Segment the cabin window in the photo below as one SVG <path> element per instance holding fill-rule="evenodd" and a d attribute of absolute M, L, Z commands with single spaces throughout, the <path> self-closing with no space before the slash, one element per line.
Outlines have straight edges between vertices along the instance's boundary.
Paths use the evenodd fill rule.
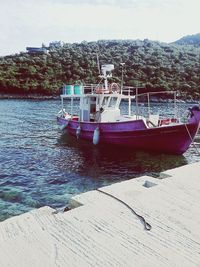
<path fill-rule="evenodd" d="M 96 105 L 95 104 L 91 104 L 90 111 L 91 113 L 95 113 L 96 111 Z"/>
<path fill-rule="evenodd" d="M 91 97 L 91 102 L 96 102 L 96 97 Z"/>
<path fill-rule="evenodd" d="M 109 104 L 108 108 L 109 107 L 115 108 L 117 103 L 117 97 L 111 97 Z"/>
<path fill-rule="evenodd" d="M 88 105 L 88 98 L 86 98 L 88 97 L 84 98 L 84 105 Z"/>
<path fill-rule="evenodd" d="M 109 97 L 107 96 L 106 95 L 103 99 L 102 104 L 103 107 L 107 105 Z"/>

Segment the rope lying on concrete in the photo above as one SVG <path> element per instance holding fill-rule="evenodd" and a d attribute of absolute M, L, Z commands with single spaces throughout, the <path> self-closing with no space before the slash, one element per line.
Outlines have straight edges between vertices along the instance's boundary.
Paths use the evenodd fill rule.
<path fill-rule="evenodd" d="M 136 215 L 140 220 L 143 223 L 145 230 L 150 231 L 152 227 L 149 223 L 147 223 L 143 216 L 140 215 L 135 212 L 133 208 L 126 203 L 120 199 L 114 196 L 113 195 L 99 189 L 96 189 L 96 191 L 97 191 L 111 197 L 124 205 L 129 209 L 130 209 L 132 213 Z"/>

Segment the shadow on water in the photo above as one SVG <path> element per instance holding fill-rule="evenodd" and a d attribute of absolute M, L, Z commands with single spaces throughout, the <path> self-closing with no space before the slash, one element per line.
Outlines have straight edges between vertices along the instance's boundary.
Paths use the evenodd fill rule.
<path fill-rule="evenodd" d="M 0 110 L 0 133 L 1 137 L 0 142 L 0 220 L 25 212 L 32 209 L 47 205 L 56 208 L 66 206 L 70 198 L 74 195 L 97 188 L 121 181 L 144 175 L 150 175 L 159 178 L 159 173 L 165 170 L 181 166 L 199 159 L 194 148 L 190 149 L 182 156 L 177 156 L 130 150 L 126 148 L 106 145 L 101 145 L 95 146 L 90 142 L 79 140 L 66 134 L 62 134 L 58 132 L 55 120 L 55 115 L 58 109 L 58 101 L 1 101 Z M 162 105 L 162 109 L 165 110 L 165 105 Z"/>
<path fill-rule="evenodd" d="M 115 146 L 102 144 L 95 146 L 88 141 L 80 140 L 75 139 L 77 138 L 71 137 L 66 133 L 61 135 L 58 141 L 57 145 L 68 150 L 73 150 L 78 157 L 77 160 L 81 160 L 85 164 L 80 164 L 77 172 L 81 175 L 90 177 L 90 179 L 97 179 L 124 180 L 144 175 L 150 175 L 158 178 L 160 172 L 187 164 L 187 160 L 184 156 L 172 155 L 168 155 L 164 154 L 132 150 L 122 147 Z"/>

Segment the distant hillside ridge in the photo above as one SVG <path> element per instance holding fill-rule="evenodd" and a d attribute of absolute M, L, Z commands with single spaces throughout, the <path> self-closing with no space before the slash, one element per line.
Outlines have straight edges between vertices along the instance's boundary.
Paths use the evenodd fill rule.
<path fill-rule="evenodd" d="M 99 73 L 97 63 L 97 53 L 99 57 L 100 64 L 114 64 L 115 68 L 113 72 L 113 78 L 109 81 L 120 83 L 122 74 L 121 63 L 124 63 L 124 84 L 131 86 L 141 86 L 145 87 L 149 90 L 177 90 L 184 98 L 188 97 L 196 99 L 200 99 L 200 77 L 199 73 L 200 65 L 200 46 L 169 44 L 146 40 L 100 40 L 95 42 L 67 43 L 63 44 L 63 46 L 50 51 L 46 54 L 31 54 L 23 52 L 18 54 L 0 57 L 0 93 L 13 94 L 30 94 L 53 95 L 59 95 L 60 89 L 64 84 L 73 84 L 78 83 L 84 84 L 99 83 Z"/>
<path fill-rule="evenodd" d="M 200 33 L 199 33 L 192 35 L 188 35 L 183 37 L 180 39 L 174 42 L 175 44 L 184 45 L 200 45 Z"/>

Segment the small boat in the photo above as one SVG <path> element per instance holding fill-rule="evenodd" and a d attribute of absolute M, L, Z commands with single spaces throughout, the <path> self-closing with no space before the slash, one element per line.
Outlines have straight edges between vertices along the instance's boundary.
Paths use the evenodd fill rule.
<path fill-rule="evenodd" d="M 111 71 L 115 68 L 113 64 L 107 64 L 101 66 L 102 75 L 99 77 L 105 82 L 94 85 L 64 85 L 61 95 L 61 101 L 62 107 L 57 116 L 57 122 L 61 129 L 67 132 L 78 139 L 84 139 L 90 141 L 95 145 L 103 143 L 124 146 L 130 149 L 137 149 L 172 154 L 182 154 L 187 151 L 194 139 L 198 131 L 200 124 L 200 107 L 196 105 L 189 109 L 189 116 L 183 121 L 177 117 L 176 92 L 167 92 L 168 93 L 173 93 L 174 105 L 174 115 L 171 117 L 162 117 L 158 114 L 152 114 L 150 106 L 150 97 L 159 93 L 157 92 L 141 92 L 140 88 L 129 87 L 123 85 L 123 78 L 120 85 L 116 83 L 108 83 L 108 79 L 112 77 Z M 146 98 L 147 108 L 148 111 L 146 116 L 142 115 L 139 108 L 139 98 Z M 128 109 L 127 114 L 123 114 L 120 104 L 125 100 L 128 101 Z M 68 112 L 66 111 L 64 103 L 67 99 Z M 132 104 L 135 108 L 135 113 L 132 112 Z M 162 94 L 166 92 L 158 92 Z"/>

